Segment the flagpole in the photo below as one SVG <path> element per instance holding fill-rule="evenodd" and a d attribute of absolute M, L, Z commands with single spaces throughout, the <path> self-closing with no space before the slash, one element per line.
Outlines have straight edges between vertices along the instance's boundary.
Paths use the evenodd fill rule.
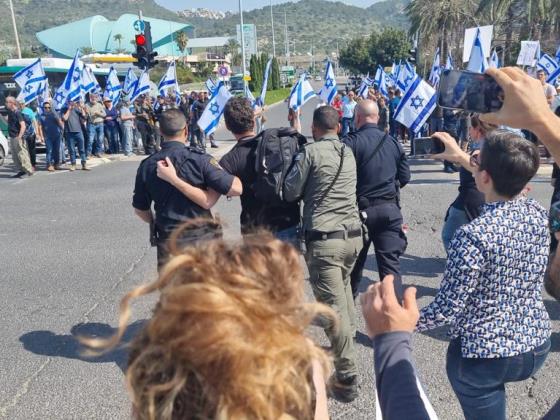
<path fill-rule="evenodd" d="M 9 4 L 11 13 L 11 17 L 15 36 L 16 45 L 16 49 L 18 56 L 19 59 L 23 58 L 22 57 L 17 27 L 14 10 L 13 4 L 12 0 L 9 0 Z"/>
<path fill-rule="evenodd" d="M 243 15 L 242 0 L 239 0 L 240 23 L 241 42 L 242 54 L 242 60 L 243 78 L 244 92 L 246 92 L 247 86 L 247 81 L 245 80 L 246 74 L 246 58 L 245 43 L 244 30 Z"/>
<path fill-rule="evenodd" d="M 276 48 L 275 39 L 274 26 L 273 9 L 272 0 L 270 0 L 270 7 L 271 21 L 272 37 L 273 57 L 277 56 L 276 55 Z"/>

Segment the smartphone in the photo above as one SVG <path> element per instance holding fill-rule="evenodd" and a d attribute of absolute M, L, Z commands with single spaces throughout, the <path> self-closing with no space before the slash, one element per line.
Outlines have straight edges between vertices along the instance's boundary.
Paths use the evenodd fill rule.
<path fill-rule="evenodd" d="M 445 148 L 444 144 L 438 139 L 429 137 L 421 137 L 413 139 L 414 145 L 414 153 L 412 157 L 423 157 L 444 152 Z"/>
<path fill-rule="evenodd" d="M 468 71 L 444 70 L 441 76 L 438 92 L 438 104 L 443 108 L 462 110 L 477 113 L 486 113 L 498 111 L 502 107 L 504 99 L 504 92 L 494 79 L 487 75 Z"/>
<path fill-rule="evenodd" d="M 553 234 L 560 231 L 560 202 L 555 202 L 551 207 L 549 215 L 549 224 L 550 230 Z"/>

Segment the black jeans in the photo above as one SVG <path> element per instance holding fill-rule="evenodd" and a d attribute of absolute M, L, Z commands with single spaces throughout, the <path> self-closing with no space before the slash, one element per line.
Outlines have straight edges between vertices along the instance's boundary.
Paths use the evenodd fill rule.
<path fill-rule="evenodd" d="M 31 134 L 25 138 L 28 148 L 30 159 L 31 164 L 34 168 L 36 165 L 36 134 Z"/>
<path fill-rule="evenodd" d="M 395 289 L 397 296 L 402 297 L 402 282 L 400 272 L 400 256 L 405 252 L 407 245 L 407 239 L 402 229 L 403 219 L 400 209 L 397 204 L 388 202 L 369 207 L 361 211 L 366 213 L 365 224 L 368 230 L 369 238 L 359 255 L 351 275 L 351 285 L 353 296 L 357 296 L 365 265 L 370 244 L 373 242 L 380 280 L 381 280 L 387 275 L 392 273 L 395 277 Z"/>
<path fill-rule="evenodd" d="M 155 152 L 155 142 L 153 130 L 152 126 L 144 120 L 139 119 L 135 122 L 137 123 L 137 128 L 140 133 L 142 140 L 144 152 L 147 156 Z"/>

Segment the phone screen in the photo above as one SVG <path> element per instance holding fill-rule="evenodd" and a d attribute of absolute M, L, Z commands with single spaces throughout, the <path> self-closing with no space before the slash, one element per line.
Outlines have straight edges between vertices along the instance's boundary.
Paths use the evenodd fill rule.
<path fill-rule="evenodd" d="M 422 137 L 413 139 L 414 145 L 414 152 L 413 156 L 417 157 L 430 155 L 437 154 L 444 152 L 445 148 L 444 144 L 439 140 L 435 138 L 427 137 Z"/>
<path fill-rule="evenodd" d="M 560 202 L 555 202 L 551 207 L 549 215 L 549 220 L 550 230 L 554 233 L 560 231 Z"/>
<path fill-rule="evenodd" d="M 494 112 L 500 109 L 503 105 L 504 95 L 503 91 L 499 85 L 489 75 L 465 71 L 444 70 L 442 74 L 439 86 L 439 105 L 443 108 L 458 109 L 471 112 L 484 113 Z"/>

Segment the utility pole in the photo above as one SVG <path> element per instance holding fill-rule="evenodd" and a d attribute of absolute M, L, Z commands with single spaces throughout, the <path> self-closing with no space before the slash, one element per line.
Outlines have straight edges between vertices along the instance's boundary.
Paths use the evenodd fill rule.
<path fill-rule="evenodd" d="M 273 57 L 276 57 L 276 50 L 275 37 L 274 26 L 273 9 L 272 0 L 270 0 L 270 9 L 271 19 L 272 37 Z"/>
<path fill-rule="evenodd" d="M 244 92 L 246 92 L 247 88 L 247 82 L 245 78 L 247 69 L 246 68 L 246 60 L 245 43 L 244 30 L 243 15 L 242 0 L 239 0 L 240 23 L 241 42 L 242 54 L 242 60 L 243 78 Z"/>
<path fill-rule="evenodd" d="M 22 58 L 17 27 L 14 10 L 13 4 L 12 0 L 9 0 L 9 4 L 11 13 L 11 17 L 15 36 L 16 45 L 16 49 L 18 56 L 19 60 L 20 59 Z"/>
<path fill-rule="evenodd" d="M 286 10 L 284 10 L 285 24 L 285 41 L 286 55 L 287 65 L 290 66 L 290 57 L 289 42 L 288 38 L 287 19 Z"/>

